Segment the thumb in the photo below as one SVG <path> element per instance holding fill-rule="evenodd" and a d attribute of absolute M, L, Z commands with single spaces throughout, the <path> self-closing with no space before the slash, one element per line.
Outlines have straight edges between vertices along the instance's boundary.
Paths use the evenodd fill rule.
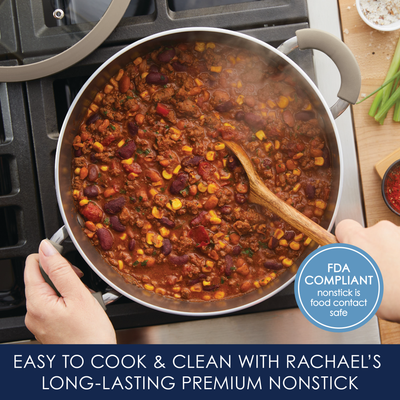
<path fill-rule="evenodd" d="M 50 241 L 46 239 L 41 242 L 39 249 L 39 257 L 40 263 L 52 282 L 62 296 L 63 297 L 76 297 L 80 289 L 87 291 L 85 287 L 67 260 L 63 257 L 61 255 L 50 242 Z"/>
<path fill-rule="evenodd" d="M 347 220 L 343 220 L 336 226 L 335 230 L 335 234 L 337 238 L 340 243 L 351 243 L 352 239 L 356 238 L 358 232 L 363 229 L 363 228 L 359 222 L 349 219 L 345 219 Z"/>

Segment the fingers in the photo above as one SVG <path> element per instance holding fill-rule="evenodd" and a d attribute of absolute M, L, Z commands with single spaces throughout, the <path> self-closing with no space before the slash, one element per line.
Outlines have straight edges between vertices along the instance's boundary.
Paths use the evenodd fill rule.
<path fill-rule="evenodd" d="M 64 298 L 75 297 L 83 291 L 87 294 L 87 291 L 82 282 L 81 282 L 77 273 L 65 258 L 60 255 L 56 249 L 55 249 L 47 239 L 41 242 L 39 249 L 39 259 L 44 270 L 48 275 L 53 284 Z"/>
<path fill-rule="evenodd" d="M 339 242 L 344 243 L 351 243 L 351 241 L 357 233 L 358 232 L 363 229 L 362 225 L 355 221 L 350 219 L 347 219 L 342 221 L 336 226 L 335 230 L 335 234 Z"/>

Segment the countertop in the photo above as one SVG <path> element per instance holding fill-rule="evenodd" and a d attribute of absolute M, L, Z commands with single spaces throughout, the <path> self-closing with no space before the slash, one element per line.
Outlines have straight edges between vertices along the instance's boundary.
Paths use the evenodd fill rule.
<path fill-rule="evenodd" d="M 381 180 L 374 167 L 376 163 L 400 147 L 400 124 L 392 120 L 392 110 L 388 115 L 382 126 L 367 114 L 374 97 L 371 98 L 352 107 L 355 134 L 365 211 L 365 222 L 367 226 L 371 226 L 382 220 L 390 220 L 400 227 L 400 218 L 392 213 L 386 206 L 382 198 L 380 188 Z M 400 34 L 400 30 L 392 32 L 381 32 L 371 28 L 363 22 L 357 11 L 354 0 L 338 0 L 341 19 L 343 40 L 354 54 L 360 67 L 362 79 L 362 83 L 360 99 L 375 90 L 383 83 L 390 65 Z M 379 324 L 382 344 L 400 343 L 400 324 L 379 320 Z"/>

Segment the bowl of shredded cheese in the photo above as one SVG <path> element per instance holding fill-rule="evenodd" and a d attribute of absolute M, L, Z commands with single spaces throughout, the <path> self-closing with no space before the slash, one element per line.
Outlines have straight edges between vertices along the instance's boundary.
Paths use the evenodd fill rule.
<path fill-rule="evenodd" d="M 356 6 L 359 14 L 365 23 L 376 30 L 385 31 L 392 31 L 400 29 L 400 0 L 356 0 Z"/>

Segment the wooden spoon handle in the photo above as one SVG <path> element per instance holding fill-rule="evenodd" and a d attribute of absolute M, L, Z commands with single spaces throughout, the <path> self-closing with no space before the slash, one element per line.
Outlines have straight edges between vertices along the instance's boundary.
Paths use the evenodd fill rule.
<path fill-rule="evenodd" d="M 332 244 L 333 243 L 338 243 L 336 237 L 325 229 L 308 218 L 303 214 L 282 200 L 273 193 L 257 178 L 250 182 L 251 190 L 249 201 L 264 206 L 287 222 L 292 226 L 302 232 L 320 245 Z"/>

